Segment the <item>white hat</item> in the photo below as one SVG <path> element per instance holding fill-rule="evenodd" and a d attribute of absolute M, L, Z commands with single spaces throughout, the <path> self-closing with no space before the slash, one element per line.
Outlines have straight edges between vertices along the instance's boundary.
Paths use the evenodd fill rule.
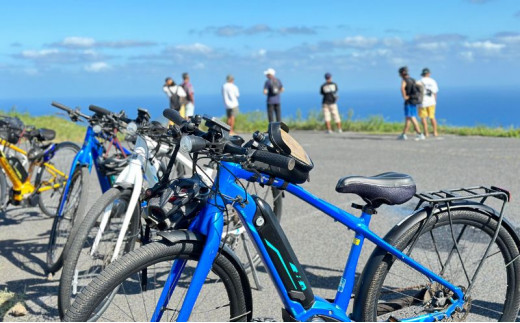
<path fill-rule="evenodd" d="M 274 76 L 276 72 L 275 71 L 273 68 L 268 68 L 265 72 L 264 70 L 264 75 L 270 75 Z"/>

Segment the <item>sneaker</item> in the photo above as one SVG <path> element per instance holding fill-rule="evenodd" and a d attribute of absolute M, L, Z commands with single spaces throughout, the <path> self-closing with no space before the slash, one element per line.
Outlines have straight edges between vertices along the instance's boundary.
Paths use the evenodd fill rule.
<path fill-rule="evenodd" d="M 398 139 L 396 140 L 407 140 L 407 138 L 406 134 L 402 134 L 396 138 Z"/>
<path fill-rule="evenodd" d="M 326 133 L 329 134 L 333 133 L 332 130 L 326 130 Z"/>
<path fill-rule="evenodd" d="M 425 138 L 424 134 L 421 133 L 420 135 L 419 133 L 415 139 L 416 141 L 425 140 Z"/>
<path fill-rule="evenodd" d="M 337 132 L 339 133 L 343 133 L 342 129 L 338 129 Z"/>

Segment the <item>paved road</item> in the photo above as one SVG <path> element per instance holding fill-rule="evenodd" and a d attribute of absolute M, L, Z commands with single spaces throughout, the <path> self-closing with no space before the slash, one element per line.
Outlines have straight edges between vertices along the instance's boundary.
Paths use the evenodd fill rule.
<path fill-rule="evenodd" d="M 485 184 L 509 188 L 513 195 L 513 200 L 506 210 L 508 217 L 516 226 L 520 228 L 520 181 L 520 140 L 514 139 L 446 136 L 441 140 L 412 141 L 396 141 L 394 136 L 354 134 L 348 133 L 327 135 L 320 132 L 297 132 L 293 135 L 301 142 L 315 163 L 310 182 L 303 185 L 307 190 L 351 212 L 355 212 L 349 204 L 361 201 L 353 196 L 335 193 L 334 188 L 339 177 L 350 175 L 372 175 L 388 171 L 398 171 L 412 175 L 420 191 Z M 43 272 L 47 239 L 52 220 L 39 213 L 39 209 L 24 209 L 9 208 L 6 214 L 0 217 L 0 288 L 24 294 L 30 315 L 20 320 L 57 320 L 56 302 L 57 278 L 49 281 Z M 326 298 L 333 298 L 348 254 L 352 233 L 294 197 L 287 196 L 284 202 L 282 225 L 309 277 L 315 293 Z M 261 292 L 254 291 L 254 302 L 255 316 L 281 319 L 281 303 L 267 275 L 261 271 L 260 278 L 266 289 Z M 411 202 L 397 207 L 381 207 L 378 215 L 374 216 L 371 228 L 377 233 L 383 235 L 396 223 L 413 209 L 415 203 Z M 368 244 L 362 255 L 358 272 L 368 258 L 372 247 Z M 93 190 L 91 197 L 93 201 L 100 192 Z M 11 316 L 5 320 L 15 320 Z"/>

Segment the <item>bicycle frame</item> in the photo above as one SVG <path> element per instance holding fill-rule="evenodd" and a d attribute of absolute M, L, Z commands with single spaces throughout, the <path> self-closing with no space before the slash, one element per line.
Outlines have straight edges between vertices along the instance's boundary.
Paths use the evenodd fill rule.
<path fill-rule="evenodd" d="M 19 175 L 9 162 L 3 150 L 0 150 L 0 167 L 3 169 L 13 185 L 13 195 L 12 200 L 14 204 L 19 204 L 30 194 L 36 192 L 40 193 L 51 189 L 55 189 L 60 187 L 63 183 L 54 183 L 54 181 L 58 176 L 64 178 L 64 180 L 68 180 L 67 175 L 54 167 L 54 166 L 48 163 L 44 159 L 43 165 L 54 178 L 50 181 L 51 185 L 44 185 L 37 188 L 31 183 L 32 175 L 35 164 L 33 163 L 30 164 L 27 178 L 23 183 L 20 179 Z M 28 152 L 10 143 L 3 139 L 0 139 L 0 146 L 10 149 L 26 156 Z"/>
<path fill-rule="evenodd" d="M 461 309 L 464 304 L 464 296 L 462 290 L 431 271 L 388 243 L 369 229 L 370 214 L 363 212 L 359 218 L 313 195 L 297 185 L 288 184 L 285 190 L 318 209 L 355 232 L 355 237 L 352 243 L 350 253 L 334 301 L 330 302 L 313 294 L 300 264 L 294 256 L 287 261 L 280 252 L 284 247 L 292 250 L 282 231 L 282 245 L 269 242 L 259 234 L 257 204 L 252 197 L 236 182 L 237 178 L 248 180 L 254 178 L 254 174 L 243 169 L 240 165 L 231 163 L 221 163 L 217 180 L 220 194 L 200 212 L 190 226 L 190 230 L 206 236 L 205 245 L 188 289 L 177 320 L 187 321 L 197 298 L 219 250 L 224 223 L 224 216 L 218 206 L 233 203 L 252 241 L 255 245 L 274 283 L 287 311 L 298 321 L 306 321 L 317 315 L 331 317 L 343 321 L 351 321 L 346 313 L 354 286 L 355 271 L 364 240 L 367 239 L 393 255 L 398 259 L 427 277 L 432 282 L 436 282 L 451 290 L 457 298 L 451 299 L 452 304 L 444 310 L 410 318 L 404 321 L 434 321 L 448 317 L 458 308 Z M 166 307 L 187 261 L 178 259 L 174 262 L 151 320 L 158 321 L 162 315 L 162 309 Z M 296 299 L 302 294 L 295 294 L 294 290 L 305 292 L 313 298 L 309 306 L 304 306 Z M 272 185 L 279 188 L 284 184 L 284 180 L 276 179 Z M 269 181 L 269 176 L 260 176 L 257 181 L 265 184 Z M 236 203 L 236 198 L 241 199 Z"/>
<path fill-rule="evenodd" d="M 64 207 L 70 187 L 72 177 L 77 167 L 88 167 L 90 173 L 93 165 L 99 170 L 98 158 L 104 154 L 104 148 L 97 138 L 100 134 L 95 133 L 92 126 L 88 126 L 83 145 L 79 152 L 75 156 L 71 167 L 68 179 L 66 183 L 57 213 L 57 216 L 62 216 Z M 103 175 L 98 171 L 98 179 L 103 193 L 111 188 L 110 178 Z M 115 135 L 111 141 L 111 142 L 115 147 L 126 155 L 131 153 L 121 145 Z"/>

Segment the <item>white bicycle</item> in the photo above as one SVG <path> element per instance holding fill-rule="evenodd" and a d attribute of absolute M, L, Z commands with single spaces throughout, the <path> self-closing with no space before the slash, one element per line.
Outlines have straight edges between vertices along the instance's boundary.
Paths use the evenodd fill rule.
<path fill-rule="evenodd" d="M 76 235 L 67 241 L 68 248 L 67 259 L 63 267 L 59 288 L 58 306 L 61 319 L 76 296 L 110 263 L 135 248 L 137 244 L 145 244 L 154 239 L 156 231 L 167 229 L 173 224 L 160 221 L 148 209 L 148 204 L 143 201 L 150 188 L 155 187 L 161 177 L 168 175 L 168 181 L 193 173 L 193 167 L 197 167 L 202 181 L 210 188 L 217 173 L 211 165 L 193 165 L 191 159 L 178 152 L 174 162 L 170 163 L 170 157 L 175 147 L 171 132 L 156 123 L 151 126 L 145 126 L 135 130 L 138 133 L 133 153 L 128 160 L 107 160 L 104 167 L 115 174 L 120 172 L 113 187 L 102 195 L 90 209 L 81 224 Z M 244 266 L 252 272 L 257 288 L 262 289 L 257 277 L 256 266 L 260 258 L 248 247 L 244 228 L 231 209 L 226 232 L 223 236 L 223 240 L 235 249 L 242 243 L 246 254 L 243 258 Z M 281 215 L 283 192 L 269 187 L 261 187 L 252 183 L 243 183 L 250 192 L 267 200 L 273 207 L 277 215 Z M 111 300 L 110 296 L 97 312 L 102 313 Z M 126 130 L 130 133 L 135 125 L 130 124 Z"/>

